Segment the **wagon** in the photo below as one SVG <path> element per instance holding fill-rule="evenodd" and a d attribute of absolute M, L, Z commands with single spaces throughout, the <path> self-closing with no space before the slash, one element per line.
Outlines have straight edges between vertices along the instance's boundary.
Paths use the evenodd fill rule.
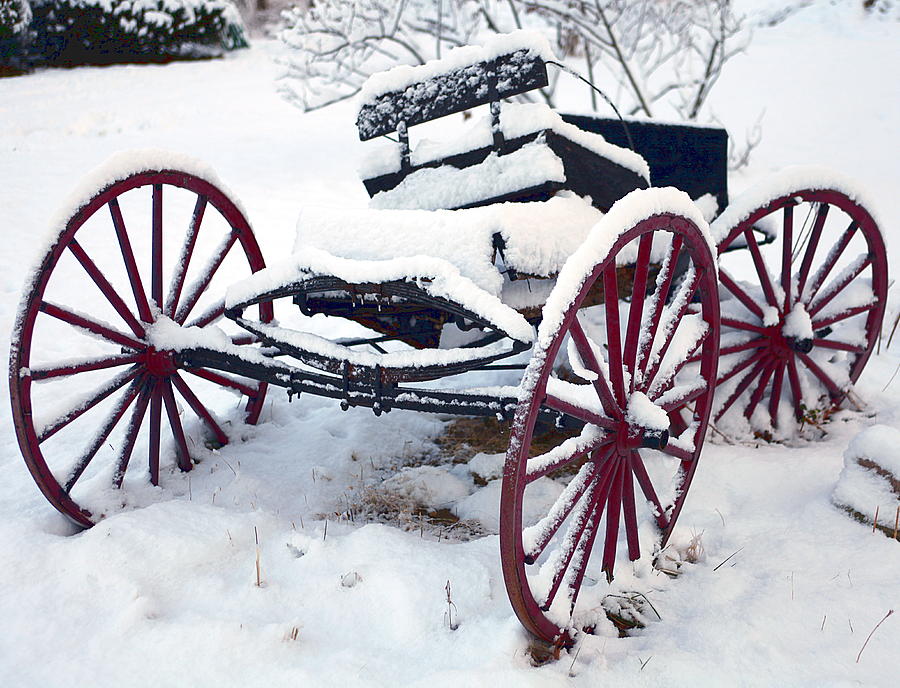
<path fill-rule="evenodd" d="M 709 428 L 777 441 L 821 420 L 849 399 L 881 329 L 887 286 L 887 265 L 881 232 L 852 184 L 832 173 L 802 168 L 785 171 L 728 205 L 723 130 L 559 115 L 541 104 L 500 102 L 546 85 L 551 52 L 543 40 L 522 31 L 415 68 L 399 68 L 370 79 L 361 97 L 358 126 L 361 139 L 390 138 L 364 165 L 364 182 L 372 198 L 369 210 L 303 210 L 292 255 L 267 268 L 243 209 L 209 168 L 184 156 L 148 151 L 117 156 L 85 181 L 60 214 L 45 252 L 27 280 L 12 339 L 9 389 L 21 453 L 40 489 L 53 506 L 82 528 L 160 491 L 158 485 L 192 468 L 198 442 L 219 448 L 259 420 L 270 387 L 335 399 L 343 409 L 368 406 L 378 415 L 401 410 L 496 417 L 509 423 L 509 445 L 502 477 L 500 544 L 502 569 L 512 607 L 527 630 L 548 641 L 566 645 L 596 624 L 607 582 L 622 563 L 654 560 L 666 546 L 684 503 Z M 453 141 L 411 143 L 411 127 L 476 107 L 468 132 Z M 52 356 L 60 342 L 72 353 L 63 361 Z"/>

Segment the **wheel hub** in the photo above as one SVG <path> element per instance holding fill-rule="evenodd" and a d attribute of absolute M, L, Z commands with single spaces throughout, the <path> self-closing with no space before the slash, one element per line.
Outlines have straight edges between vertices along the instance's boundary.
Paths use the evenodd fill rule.
<path fill-rule="evenodd" d="M 666 430 L 651 430 L 643 427 L 630 425 L 627 421 L 622 421 L 616 432 L 616 446 L 618 453 L 622 456 L 626 456 L 635 450 L 643 448 L 662 450 L 667 446 L 670 433 Z"/>
<path fill-rule="evenodd" d="M 770 342 L 770 352 L 779 359 L 787 360 L 795 353 L 808 354 L 814 349 L 811 320 L 802 304 L 797 303 L 791 311 L 780 315 L 778 324 L 767 328 L 767 336 Z"/>
<path fill-rule="evenodd" d="M 158 350 L 151 345 L 145 352 L 143 358 L 143 362 L 149 374 L 156 377 L 168 377 L 175 373 L 177 369 L 177 365 L 174 351 L 166 350 Z"/>

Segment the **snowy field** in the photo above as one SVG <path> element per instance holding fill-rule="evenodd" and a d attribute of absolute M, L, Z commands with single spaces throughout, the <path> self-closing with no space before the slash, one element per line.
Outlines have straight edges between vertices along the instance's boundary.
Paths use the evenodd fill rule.
<path fill-rule="evenodd" d="M 191 482 L 178 475 L 158 503 L 114 516 L 79 534 L 43 500 L 21 458 L 8 412 L 0 420 L 0 683 L 4 686 L 552 686 L 896 686 L 900 680 L 900 614 L 885 620 L 856 661 L 868 633 L 891 608 L 900 611 L 900 545 L 843 515 L 830 501 L 849 441 L 873 423 L 900 428 L 900 342 L 872 358 L 856 390 L 865 408 L 838 414 L 818 441 L 806 437 L 786 444 L 725 443 L 711 435 L 678 524 L 679 538 L 701 533 L 704 555 L 674 580 L 662 575 L 623 576 L 622 590 L 646 594 L 661 617 L 625 639 L 608 632 L 585 638 L 576 651 L 537 669 L 529 663 L 528 640 L 507 601 L 494 533 L 462 543 L 427 532 L 337 518 L 363 489 L 376 487 L 401 467 L 427 456 L 446 467 L 443 500 L 466 501 L 468 513 L 490 524 L 500 495 L 497 482 L 478 489 L 465 466 L 437 453 L 434 443 L 448 419 L 399 411 L 379 419 L 366 409 L 342 413 L 334 401 L 305 397 L 290 404 L 283 393 L 271 390 L 258 427 L 236 427 L 228 447 L 206 453 Z M 357 141 L 352 106 L 344 104 L 305 116 L 279 99 L 273 87 L 275 44 L 262 43 L 222 60 L 203 63 L 57 70 L 0 80 L 0 335 L 6 350 L 22 284 L 58 205 L 87 172 L 117 150 L 156 147 L 189 154 L 209 162 L 244 204 L 267 261 L 290 252 L 296 215 L 305 204 L 364 208 L 367 198 L 355 172 L 365 146 Z M 730 180 L 732 195 L 781 167 L 798 163 L 826 165 L 855 178 L 871 200 L 886 236 L 892 271 L 900 262 L 896 151 L 900 142 L 900 37 L 896 21 L 860 21 L 854 3 L 818 3 L 773 29 L 759 28 L 747 54 L 733 60 L 713 93 L 712 109 L 738 136 L 765 110 L 763 139 L 748 168 Z M 453 593 L 455 631 L 445 620 L 447 581 Z M 257 532 L 261 586 L 256 586 Z M 892 299 L 885 322 L 898 313 Z"/>

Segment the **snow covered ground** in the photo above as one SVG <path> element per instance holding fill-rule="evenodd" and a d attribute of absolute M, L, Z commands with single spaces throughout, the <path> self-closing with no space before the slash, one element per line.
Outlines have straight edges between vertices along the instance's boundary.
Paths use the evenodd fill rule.
<path fill-rule="evenodd" d="M 888 618 L 855 662 L 867 635 L 889 609 L 900 609 L 900 545 L 839 513 L 830 501 L 850 439 L 875 422 L 900 429 L 900 379 L 890 381 L 900 362 L 900 344 L 873 357 L 857 389 L 865 411 L 839 413 L 820 442 L 802 439 L 791 445 L 722 444 L 711 436 L 679 523 L 680 538 L 701 532 L 704 556 L 677 579 L 650 575 L 620 583 L 645 593 L 662 617 L 628 638 L 587 637 L 577 652 L 537 669 L 528 662 L 528 639 L 509 607 L 501 575 L 495 534 L 461 543 L 385 525 L 322 518 L 345 511 L 357 494 L 422 456 L 431 456 L 445 419 L 399 412 L 377 419 L 366 409 L 341 413 L 335 402 L 305 397 L 289 405 L 283 393 L 271 392 L 260 424 L 202 463 L 178 498 L 115 516 L 78 535 L 41 497 L 21 459 L 8 413 L 0 421 L 0 681 L 5 686 L 420 685 L 740 685 L 763 686 L 898 685 L 900 618 Z M 290 251 L 296 214 L 306 204 L 364 207 L 367 198 L 354 172 L 365 147 L 357 142 L 351 105 L 303 115 L 276 97 L 270 43 L 225 59 L 206 63 L 48 71 L 0 82 L 0 203 L 3 232 L 0 253 L 0 336 L 5 350 L 22 282 L 55 209 L 87 171 L 121 148 L 162 147 L 208 160 L 243 201 L 267 259 Z M 732 194 L 788 163 L 826 164 L 857 179 L 877 208 L 893 265 L 900 265 L 900 243 L 893 241 L 900 214 L 896 191 L 900 77 L 897 22 L 858 22 L 855 3 L 818 3 L 772 29 L 760 28 L 747 54 L 731 63 L 713 98 L 714 110 L 737 134 L 765 108 L 764 137 L 748 169 L 732 180 Z M 464 464 L 441 475 L 436 503 L 466 497 L 466 515 L 490 521 L 500 493 L 495 483 L 477 491 Z M 451 631 L 445 617 L 448 580 L 459 628 Z M 257 532 L 262 585 L 256 587 Z M 413 491 L 401 473 L 393 488 Z"/>

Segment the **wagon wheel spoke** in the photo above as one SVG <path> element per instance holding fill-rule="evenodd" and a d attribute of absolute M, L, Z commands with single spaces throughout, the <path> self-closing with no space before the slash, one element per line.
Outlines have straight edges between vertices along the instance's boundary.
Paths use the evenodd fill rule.
<path fill-rule="evenodd" d="M 715 416 L 716 421 L 720 420 L 724 414 L 734 403 L 738 398 L 749 386 L 760 373 L 768 362 L 764 359 L 758 361 L 754 367 L 743 377 L 721 407 Z"/>
<path fill-rule="evenodd" d="M 170 318 L 174 318 L 182 291 L 192 255 L 194 250 L 200 226 L 204 215 L 208 200 L 205 195 L 198 195 L 192 215 L 191 221 L 178 258 L 166 302 L 165 312 Z"/>
<path fill-rule="evenodd" d="M 225 309 L 224 299 L 220 299 L 207 308 L 203 313 L 184 325 L 186 327 L 205 327 L 216 322 L 223 317 Z M 255 341 L 259 340 L 252 335 L 249 335 Z M 247 337 L 247 335 L 242 336 Z"/>
<path fill-rule="evenodd" d="M 163 307 L 162 291 L 163 287 L 163 227 L 162 222 L 163 200 L 162 185 L 157 183 L 152 185 L 152 201 L 151 258 L 151 300 L 156 303 L 156 308 L 161 311 Z"/>
<path fill-rule="evenodd" d="M 615 421 L 548 393 L 544 400 L 544 405 L 552 409 L 587 423 L 611 429 L 616 427 Z"/>
<path fill-rule="evenodd" d="M 604 510 L 604 500 L 602 494 L 594 504 L 593 512 L 583 545 L 579 548 L 569 576 L 569 591 L 570 605 L 573 609 L 582 585 L 593 550 L 595 540 L 599 530 L 599 522 Z M 602 562 L 602 570 L 607 572 L 607 577 L 611 582 L 614 565 L 619 508 L 614 505 L 615 499 L 614 494 L 621 488 L 621 475 L 625 467 L 624 462 L 620 461 L 611 471 L 611 484 L 608 491 L 605 508 L 607 520 L 606 537 Z M 608 553 L 611 545 L 613 564 L 607 567 Z"/>
<path fill-rule="evenodd" d="M 815 338 L 812 340 L 814 346 L 817 347 L 845 351 L 858 354 L 864 353 L 865 349 L 861 346 L 837 340 Z"/>
<path fill-rule="evenodd" d="M 839 322 L 853 317 L 857 315 L 871 311 L 880 306 L 878 303 L 870 303 L 870 304 L 849 308 L 837 314 L 813 321 L 812 325 L 814 330 L 819 330 Z"/>
<path fill-rule="evenodd" d="M 640 239 L 633 281 L 632 293 L 627 325 L 624 353 L 624 362 L 631 374 L 629 388 L 629 392 L 634 391 L 635 387 L 637 366 L 637 354 L 645 299 L 646 295 L 653 239 L 653 234 L 646 234 Z"/>
<path fill-rule="evenodd" d="M 175 373 L 172 377 L 172 383 L 195 413 L 207 426 L 214 434 L 217 442 L 221 445 L 227 444 L 229 439 L 213 417 L 210 411 L 206 408 L 179 374 Z"/>
<path fill-rule="evenodd" d="M 775 361 L 769 361 L 764 367 L 759 378 L 759 383 L 752 393 L 748 404 L 744 411 L 744 416 L 749 419 L 759 404 L 771 377 L 777 365 Z"/>
<path fill-rule="evenodd" d="M 121 488 L 139 430 L 148 406 L 152 382 L 145 382 L 132 412 L 125 430 L 125 436 L 117 458 L 111 484 L 116 488 Z"/>
<path fill-rule="evenodd" d="M 602 506 L 609 492 L 610 483 L 618 465 L 615 460 L 608 460 L 590 490 L 590 494 L 574 512 L 563 539 L 563 543 L 555 560 L 556 570 L 543 605 L 545 610 L 550 608 L 563 581 L 569 571 L 573 556 L 579 548 L 582 553 L 581 561 L 585 564 L 590 555 L 589 546 L 592 546 L 602 511 Z M 579 547 L 587 531 L 587 543 Z"/>
<path fill-rule="evenodd" d="M 607 356 L 609 375 L 615 400 L 621 409 L 626 405 L 625 398 L 624 371 L 619 316 L 619 307 L 616 265 L 612 264 L 603 271 L 604 295 L 604 305 L 606 316 Z"/>
<path fill-rule="evenodd" d="M 64 307 L 45 300 L 40 304 L 40 311 L 50 316 L 67 323 L 77 328 L 98 336 L 124 347 L 136 350 L 141 350 L 146 346 L 139 341 L 105 324 L 74 312 Z"/>
<path fill-rule="evenodd" d="M 778 428 L 778 410 L 782 389 L 786 365 L 784 362 L 779 362 L 776 367 L 773 379 L 769 402 L 769 414 L 773 427 Z"/>
<path fill-rule="evenodd" d="M 637 356 L 638 361 L 637 368 L 642 379 L 645 375 L 648 360 L 652 352 L 652 345 L 656 338 L 657 331 L 668 296 L 683 243 L 683 239 L 680 235 L 674 237 L 669 250 L 657 275 L 654 293 L 651 299 L 651 307 L 648 313 L 638 347 Z"/>
<path fill-rule="evenodd" d="M 596 357 L 592 346 L 583 329 L 577 315 L 572 319 L 570 334 L 584 365 L 597 376 L 592 382 L 604 410 L 609 417 L 618 417 L 621 413 L 618 405 L 613 396 L 607 379 Z"/>
<path fill-rule="evenodd" d="M 687 450 L 677 446 L 670 442 L 662 451 L 667 454 L 684 462 L 691 462 L 695 459 L 693 452 Z"/>
<path fill-rule="evenodd" d="M 791 270 L 792 264 L 793 230 L 793 205 L 789 204 L 783 208 L 782 241 L 781 289 L 784 293 L 783 312 L 787 313 L 791 310 L 792 298 Z"/>
<path fill-rule="evenodd" d="M 252 387 L 233 378 L 204 368 L 186 368 L 185 371 L 191 374 L 217 384 L 240 392 L 246 396 L 253 398 L 258 394 L 258 389 Z"/>
<path fill-rule="evenodd" d="M 787 362 L 788 379 L 794 400 L 795 410 L 795 416 L 799 417 L 800 413 L 800 407 L 802 403 L 802 389 L 795 359 L 792 356 Z"/>
<path fill-rule="evenodd" d="M 804 296 L 807 303 L 811 302 L 815 297 L 827 277 L 841 256 L 853 237 L 858 228 L 858 224 L 853 220 L 844 232 L 835 246 L 829 252 L 824 262 L 817 271 L 808 286 Z"/>
<path fill-rule="evenodd" d="M 561 451 L 534 457 L 528 461 L 528 470 L 525 482 L 530 483 L 538 479 L 568 466 L 579 460 L 596 449 L 609 444 L 612 440 L 594 446 L 593 444 L 568 451 L 563 451 L 565 443 L 559 447 Z"/>
<path fill-rule="evenodd" d="M 141 376 L 134 380 L 111 412 L 93 440 L 87 448 L 85 452 L 76 462 L 70 470 L 63 488 L 66 493 L 70 493 L 75 484 L 82 475 L 130 406 L 140 392 L 144 381 Z"/>
<path fill-rule="evenodd" d="M 743 289 L 737 283 L 721 266 L 719 269 L 719 279 L 722 285 L 726 287 L 743 305 L 755 315 L 762 320 L 764 316 L 762 310 L 753 298 Z"/>
<path fill-rule="evenodd" d="M 626 538 L 629 560 L 634 561 L 640 558 L 640 549 L 633 479 L 633 461 L 630 454 L 626 459 L 622 472 L 622 506 L 625 524 Z"/>
<path fill-rule="evenodd" d="M 152 485 L 159 486 L 160 441 L 161 437 L 161 414 L 162 408 L 161 381 L 157 380 L 152 383 L 150 395 L 149 447 L 148 452 L 150 481 Z"/>
<path fill-rule="evenodd" d="M 639 452 L 632 451 L 629 457 L 632 470 L 640 488 L 645 497 L 654 507 L 656 511 L 654 515 L 658 526 L 662 530 L 668 529 L 670 524 L 666 512 L 656 492 Z"/>
<path fill-rule="evenodd" d="M 681 394 L 672 399 L 658 398 L 652 400 L 668 414 L 676 413 L 701 397 L 707 392 L 707 384 L 705 380 L 701 379 L 692 387 L 690 387 Z"/>
<path fill-rule="evenodd" d="M 814 317 L 840 293 L 848 286 L 867 268 L 873 264 L 872 259 L 862 253 L 857 260 L 856 264 L 833 283 L 813 301 L 807 310 L 810 316 Z"/>
<path fill-rule="evenodd" d="M 528 527 L 528 532 L 535 534 L 525 553 L 525 560 L 529 563 L 534 563 L 538 559 L 577 505 L 593 487 L 598 476 L 601 472 L 601 464 L 595 460 L 584 464 L 563 491 L 545 517 L 532 526 Z M 609 462 L 612 450 L 608 448 L 601 454 L 604 467 Z"/>
<path fill-rule="evenodd" d="M 651 399 L 655 398 L 668 391 L 673 387 L 676 379 L 687 364 L 699 360 L 699 354 L 711 333 L 708 325 L 694 343 L 687 349 L 685 354 L 679 357 L 675 362 L 671 362 L 667 368 L 656 375 L 651 381 L 651 387 L 647 393 Z"/>
<path fill-rule="evenodd" d="M 804 365 L 824 386 L 833 400 L 838 400 L 845 396 L 845 392 L 835 383 L 827 373 L 806 354 L 798 352 L 797 357 Z"/>
<path fill-rule="evenodd" d="M 190 291 L 178 309 L 174 319 L 180 324 L 184 323 L 199 299 L 209 285 L 218 269 L 239 237 L 237 230 L 232 230 L 224 239 L 211 258 L 200 277 L 194 283 Z"/>
<path fill-rule="evenodd" d="M 113 198 L 108 205 L 119 245 L 137 307 L 139 316 L 144 322 L 152 322 L 153 319 L 137 266 L 130 240 L 124 222 L 118 199 Z"/>
<path fill-rule="evenodd" d="M 671 329 L 666 335 L 642 381 L 642 389 L 652 389 L 654 383 L 677 330 L 688 309 L 703 276 L 703 270 L 694 270 L 690 280 L 682 284 L 674 300 L 678 307 L 666 320 Z M 689 349 L 686 355 L 678 359 L 675 364 L 678 370 L 687 362 L 694 351 Z"/>
<path fill-rule="evenodd" d="M 717 387 L 741 372 L 767 355 L 767 351 L 763 350 L 759 350 L 750 356 L 746 357 L 725 373 L 719 376 L 717 382 Z"/>
<path fill-rule="evenodd" d="M 145 337 L 145 330 L 128 308 L 115 289 L 109 282 L 77 241 L 73 240 L 69 245 L 69 249 L 109 302 L 130 328 L 136 337 L 141 338 Z"/>
<path fill-rule="evenodd" d="M 762 348 L 768 346 L 768 340 L 759 337 L 741 343 L 720 348 L 719 353 L 720 357 L 749 350 Z"/>
<path fill-rule="evenodd" d="M 732 328 L 762 335 L 769 335 L 767 328 L 742 321 L 727 317 L 722 317 L 721 321 L 723 326 L 731 327 Z"/>
<path fill-rule="evenodd" d="M 818 208 L 815 221 L 812 229 L 810 235 L 798 275 L 798 282 L 797 293 L 801 299 L 804 293 L 806 282 L 822 233 L 831 206 L 826 203 L 821 203 Z"/>
<path fill-rule="evenodd" d="M 192 467 L 190 456 L 183 427 L 178 412 L 177 405 L 175 400 L 171 382 L 166 381 L 162 389 L 163 399 L 170 427 L 175 443 L 179 468 L 183 471 L 189 471 Z"/>
<path fill-rule="evenodd" d="M 606 535 L 604 546 L 601 570 L 607 573 L 608 580 L 612 580 L 614 570 L 622 497 L 622 471 L 626 468 L 625 461 L 619 461 L 607 495 L 606 516 Z M 579 573 L 582 578 L 585 561 L 591 552 L 587 549 L 583 556 Z"/>
<path fill-rule="evenodd" d="M 30 377 L 36 381 L 69 376 L 87 372 L 113 368 L 136 363 L 139 358 L 139 354 L 128 354 L 124 355 L 114 355 L 98 358 L 92 358 L 51 367 L 39 366 L 31 366 L 30 371 Z"/>
<path fill-rule="evenodd" d="M 43 442 L 78 418 L 137 377 L 140 371 L 139 367 L 135 366 L 129 370 L 124 372 L 108 381 L 93 392 L 93 394 L 65 413 L 50 424 L 46 425 L 37 435 L 37 440 L 39 444 Z"/>
<path fill-rule="evenodd" d="M 744 232 L 747 245 L 750 250 L 754 265 L 762 287 L 767 303 L 771 306 L 778 308 L 778 301 L 776 297 L 769 272 L 762 255 L 752 227 L 748 227 Z"/>

